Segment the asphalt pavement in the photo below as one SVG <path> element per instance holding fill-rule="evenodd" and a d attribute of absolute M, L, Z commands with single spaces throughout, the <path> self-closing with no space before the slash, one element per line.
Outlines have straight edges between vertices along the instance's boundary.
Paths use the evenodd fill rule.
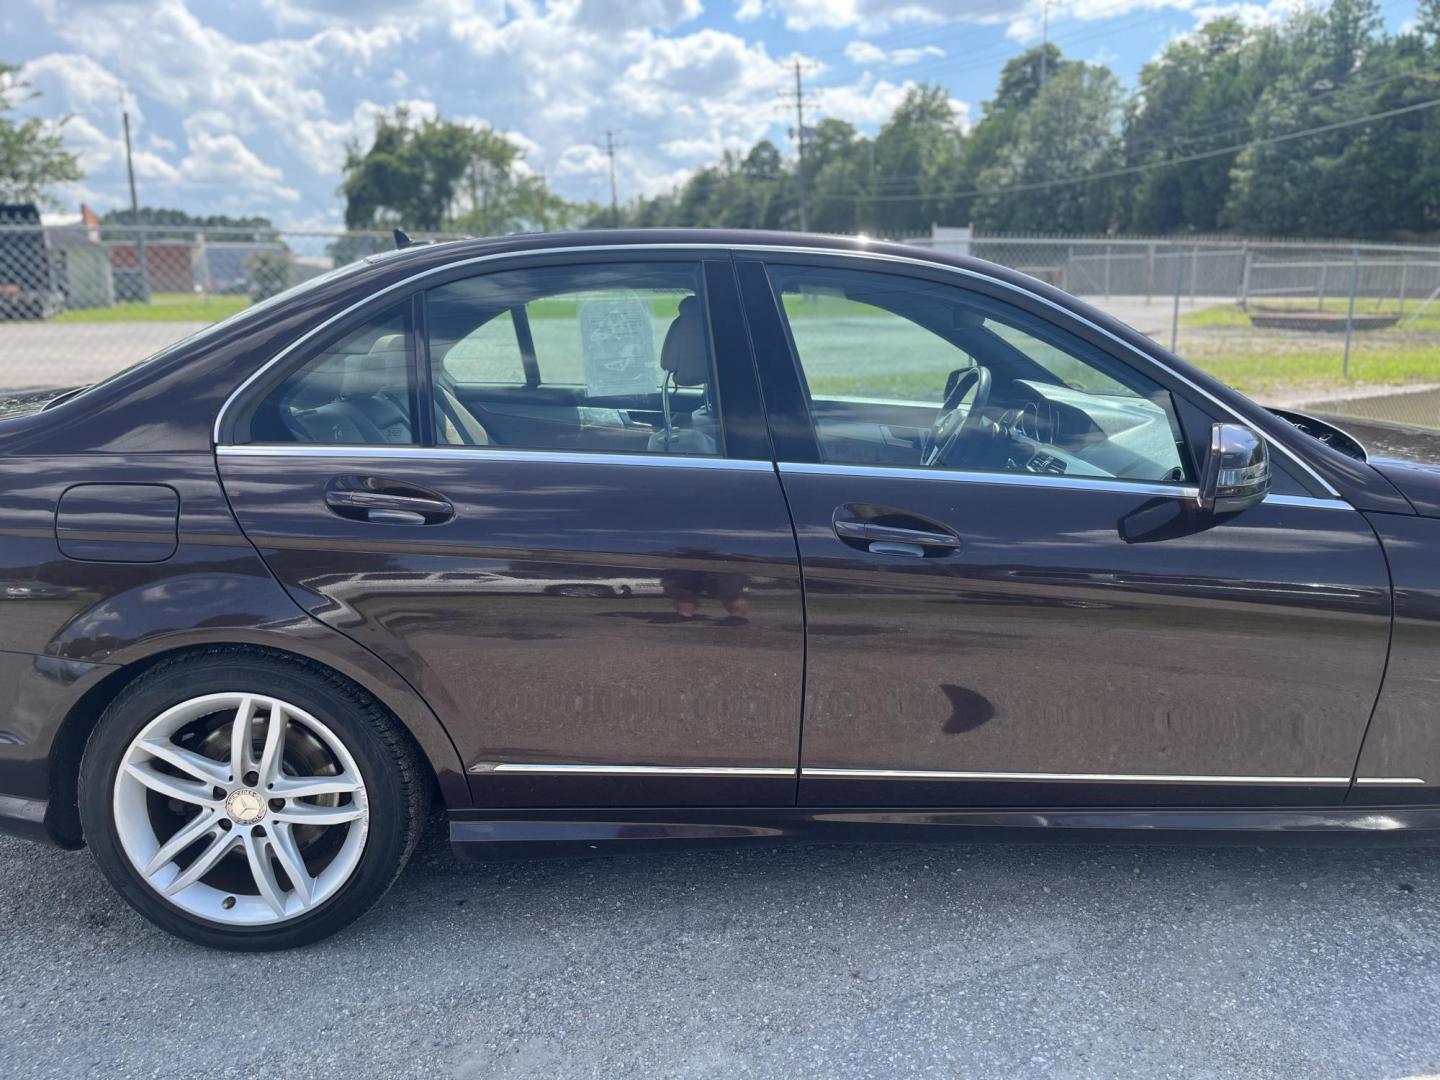
<path fill-rule="evenodd" d="M 608 1077 L 1417 1077 L 1440 1072 L 1440 850 L 1022 845 L 791 847 L 571 861 L 471 865 L 455 861 L 437 831 L 381 906 L 341 936 L 298 952 L 254 956 L 214 953 L 166 937 L 115 899 L 85 853 L 64 853 L 0 837 L 0 1077 L 32 1077 Z"/>

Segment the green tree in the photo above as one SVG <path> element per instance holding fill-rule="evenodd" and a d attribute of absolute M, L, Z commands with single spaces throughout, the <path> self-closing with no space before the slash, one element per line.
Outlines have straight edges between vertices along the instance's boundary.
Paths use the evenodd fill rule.
<path fill-rule="evenodd" d="M 273 240 L 278 234 L 270 220 L 264 216 L 234 217 L 226 215 L 193 215 L 178 209 L 150 207 L 140 207 L 138 213 L 128 208 L 113 210 L 101 215 L 102 238 L 111 239 L 122 237 L 125 232 L 105 228 L 109 226 L 123 227 L 146 226 L 146 238 L 157 239 L 168 238 L 189 240 L 199 231 L 213 231 L 224 234 L 213 237 L 222 240 L 251 241 Z"/>
<path fill-rule="evenodd" d="M 436 117 L 416 122 L 402 106 L 378 118 L 375 135 L 367 150 L 354 143 L 348 148 L 340 192 L 346 199 L 345 222 L 352 229 L 387 229 L 399 227 L 421 232 L 464 231 L 493 235 L 527 229 L 573 228 L 591 209 L 570 203 L 551 192 L 543 178 L 521 170 L 523 151 L 500 132 Z"/>
<path fill-rule="evenodd" d="M 38 97 L 16 76 L 17 66 L 0 63 L 0 202 L 35 202 L 54 207 L 59 205 L 51 190 L 57 185 L 80 180 L 83 176 L 77 157 L 65 149 L 61 132 L 65 119 L 53 126 L 36 117 L 20 119 L 9 116 L 21 103 Z"/>
<path fill-rule="evenodd" d="M 1286 57 L 1275 29 L 1248 31 L 1238 19 L 1227 17 L 1214 19 L 1195 33 L 1170 43 L 1158 59 L 1141 69 L 1138 93 L 1128 109 L 1125 133 L 1125 165 L 1150 167 L 1135 176 L 1126 213 L 1127 230 L 1143 233 L 1216 230 L 1220 225 L 1236 155 L 1232 153 L 1163 167 L 1165 161 L 1234 145 L 1247 138 L 1250 115 Z"/>
<path fill-rule="evenodd" d="M 1063 66 L 1047 79 L 1020 113 L 1012 139 L 976 179 L 979 192 L 972 217 L 976 226 L 989 231 L 1051 232 L 1109 232 L 1116 226 L 1118 184 L 1106 179 L 1083 179 L 1115 167 L 1120 159 L 1120 87 L 1114 75 L 1104 66 L 1077 63 Z"/>
<path fill-rule="evenodd" d="M 956 188 L 964 138 L 948 92 L 934 83 L 911 87 L 875 139 L 875 170 L 872 199 L 861 210 L 879 232 L 890 234 L 929 230 L 931 223 L 946 220 L 952 204 L 949 193 Z"/>
<path fill-rule="evenodd" d="M 1411 183 L 1428 117 L 1413 114 L 1248 147 L 1236 157 L 1222 220 L 1242 231 L 1304 236 L 1379 236 L 1415 220 L 1412 210 L 1433 203 L 1434 196 L 1412 190 Z M 1414 78 L 1398 78 L 1407 64 L 1418 69 L 1424 54 L 1417 37 L 1401 40 L 1384 37 L 1373 0 L 1337 0 L 1327 9 L 1300 14 L 1286 28 L 1282 69 L 1261 94 L 1250 117 L 1249 136 L 1256 142 L 1362 117 L 1434 93 L 1434 79 L 1417 70 Z"/>

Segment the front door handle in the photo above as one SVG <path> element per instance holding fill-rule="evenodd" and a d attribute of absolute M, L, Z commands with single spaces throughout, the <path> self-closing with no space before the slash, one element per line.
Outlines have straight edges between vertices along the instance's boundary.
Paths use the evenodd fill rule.
<path fill-rule="evenodd" d="M 880 554 L 920 554 L 958 549 L 962 543 L 955 534 L 885 525 L 863 520 L 837 518 L 833 523 L 834 531 L 842 539 L 866 543 L 871 551 Z M 916 548 L 920 551 L 904 550 Z"/>
<path fill-rule="evenodd" d="M 393 490 L 397 485 L 371 478 L 343 477 L 331 482 L 325 493 L 325 503 L 333 512 L 348 519 L 384 524 L 428 525 L 441 523 L 454 518 L 454 507 L 451 502 L 432 493 L 411 494 Z"/>

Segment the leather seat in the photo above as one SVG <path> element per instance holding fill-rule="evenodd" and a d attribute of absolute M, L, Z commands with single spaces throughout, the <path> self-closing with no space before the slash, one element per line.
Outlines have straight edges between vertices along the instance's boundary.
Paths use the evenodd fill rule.
<path fill-rule="evenodd" d="M 415 441 L 404 399 L 408 395 L 409 359 L 404 334 L 387 334 L 377 339 L 366 355 L 347 364 L 342 385 L 343 404 L 361 430 L 371 428 L 382 442 L 409 443 Z M 485 427 L 466 407 L 447 385 L 437 379 L 434 386 L 436 441 L 442 444 L 476 446 L 490 445 L 491 441 Z"/>
<path fill-rule="evenodd" d="M 698 296 L 687 296 L 679 302 L 677 315 L 668 328 L 662 347 L 660 363 L 668 378 L 662 392 L 668 405 L 671 381 L 676 386 L 706 386 L 706 404 L 689 413 L 670 417 L 667 426 L 649 437 L 647 448 L 653 452 L 713 456 L 719 453 L 719 425 L 709 400 L 711 365 L 703 310 Z"/>

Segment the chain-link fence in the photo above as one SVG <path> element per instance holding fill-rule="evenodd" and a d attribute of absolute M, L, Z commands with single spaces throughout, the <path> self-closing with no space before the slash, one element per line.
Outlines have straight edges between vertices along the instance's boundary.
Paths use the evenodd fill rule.
<path fill-rule="evenodd" d="M 1440 248 L 1246 240 L 972 237 L 962 230 L 940 230 L 912 242 L 986 258 L 1040 278 L 1100 306 L 1261 401 L 1440 428 Z M 390 233 L 241 229 L 128 228 L 104 225 L 47 227 L 36 223 L 0 223 L 0 390 L 71 386 L 95 380 L 251 303 L 340 264 L 394 247 Z"/>
<path fill-rule="evenodd" d="M 1195 240 L 970 236 L 939 228 L 934 235 L 910 242 L 994 261 L 1037 277 L 1103 308 L 1262 402 L 1440 428 L 1440 247 L 1330 243 L 1222 238 Z"/>

